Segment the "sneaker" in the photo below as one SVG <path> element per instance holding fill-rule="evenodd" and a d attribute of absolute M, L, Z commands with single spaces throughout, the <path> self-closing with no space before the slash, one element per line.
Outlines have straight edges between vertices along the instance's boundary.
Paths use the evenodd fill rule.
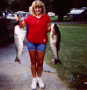
<path fill-rule="evenodd" d="M 38 77 L 37 78 L 37 82 L 40 88 L 44 89 L 45 87 L 45 86 L 42 79 Z"/>
<path fill-rule="evenodd" d="M 31 86 L 32 90 L 36 90 L 37 86 L 37 82 L 35 77 L 34 79 L 33 77 Z"/>

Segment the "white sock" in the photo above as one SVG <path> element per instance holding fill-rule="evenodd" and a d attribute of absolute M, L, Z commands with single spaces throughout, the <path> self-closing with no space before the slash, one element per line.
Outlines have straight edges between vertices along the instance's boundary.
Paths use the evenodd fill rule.
<path fill-rule="evenodd" d="M 41 77 L 37 77 L 37 80 L 41 79 Z"/>
<path fill-rule="evenodd" d="M 33 78 L 31 79 L 35 81 L 38 79 L 35 77 Z"/>

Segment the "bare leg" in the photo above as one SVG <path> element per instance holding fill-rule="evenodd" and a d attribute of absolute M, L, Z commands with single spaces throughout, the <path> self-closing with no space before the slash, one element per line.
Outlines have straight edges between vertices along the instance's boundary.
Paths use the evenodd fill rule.
<path fill-rule="evenodd" d="M 36 90 L 37 85 L 37 81 L 36 77 L 37 77 L 36 64 L 36 51 L 35 50 L 33 51 L 29 51 L 29 53 L 31 61 L 31 65 L 32 77 L 32 82 L 31 86 L 32 90 Z"/>
<path fill-rule="evenodd" d="M 37 76 L 40 77 L 42 76 L 43 69 L 43 65 L 44 57 L 45 53 L 40 51 L 37 51 Z"/>
<path fill-rule="evenodd" d="M 35 77 L 37 76 L 36 67 L 36 51 L 29 51 L 29 53 L 31 61 L 31 66 L 32 76 Z"/>
<path fill-rule="evenodd" d="M 45 88 L 45 86 L 43 80 L 41 78 L 43 70 L 43 66 L 44 58 L 45 53 L 40 51 L 37 51 L 37 81 L 40 88 Z"/>

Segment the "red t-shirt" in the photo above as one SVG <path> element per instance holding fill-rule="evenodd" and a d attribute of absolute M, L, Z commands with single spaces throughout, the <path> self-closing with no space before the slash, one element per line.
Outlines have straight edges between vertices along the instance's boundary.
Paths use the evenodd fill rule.
<path fill-rule="evenodd" d="M 44 15 L 39 18 L 38 18 L 34 16 L 29 16 L 29 17 L 25 19 L 25 21 L 29 26 L 29 31 L 27 35 L 28 42 L 29 41 L 35 43 L 47 43 L 48 40 L 47 35 L 48 29 L 48 25 L 51 21 L 49 16 L 46 14 Z"/>

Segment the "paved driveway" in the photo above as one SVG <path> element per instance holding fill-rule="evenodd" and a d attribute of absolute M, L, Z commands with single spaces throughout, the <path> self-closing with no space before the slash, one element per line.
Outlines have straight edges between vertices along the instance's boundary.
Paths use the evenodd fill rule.
<path fill-rule="evenodd" d="M 19 64 L 14 62 L 16 50 L 15 52 L 15 46 L 13 45 L 9 45 L 8 47 L 0 48 L 0 90 L 31 90 L 30 85 L 31 85 L 31 81 L 32 77 L 31 78 L 30 64 L 30 60 L 28 54 L 27 49 L 25 46 L 24 49 L 23 56 L 21 57 L 22 61 L 22 64 Z M 45 83 L 46 83 L 46 87 L 45 90 L 69 90 L 61 81 L 57 76 L 56 74 L 56 70 L 52 68 L 46 64 L 44 64 L 44 70 L 43 75 L 42 77 Z M 39 87 L 38 90 L 40 90 Z"/>

